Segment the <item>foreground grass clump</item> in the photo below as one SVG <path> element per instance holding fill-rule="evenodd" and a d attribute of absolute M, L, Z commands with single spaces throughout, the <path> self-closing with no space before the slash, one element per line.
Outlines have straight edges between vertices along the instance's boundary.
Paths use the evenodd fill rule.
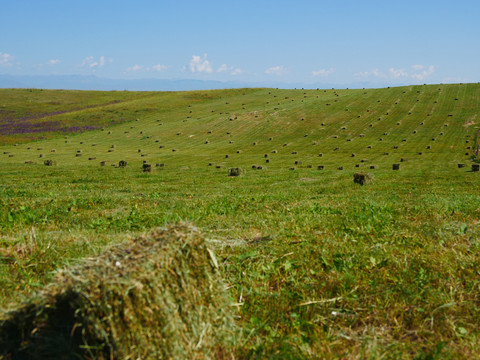
<path fill-rule="evenodd" d="M 212 251 L 208 249 L 202 236 L 196 228 L 185 225 L 154 230 L 150 234 L 113 248 L 100 256 L 88 259 L 72 268 L 59 271 L 53 283 L 19 307 L 0 316 L 0 359 L 17 358 L 40 359 L 74 357 L 115 359 L 213 359 L 230 358 L 231 346 L 235 334 L 231 307 L 217 269 L 218 263 Z"/>

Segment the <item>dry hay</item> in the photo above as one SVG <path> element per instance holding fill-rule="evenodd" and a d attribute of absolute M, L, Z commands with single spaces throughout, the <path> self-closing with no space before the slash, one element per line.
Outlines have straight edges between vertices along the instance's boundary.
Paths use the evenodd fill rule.
<path fill-rule="evenodd" d="M 0 315 L 0 357 L 8 359 L 71 359 L 75 358 L 118 359 L 233 359 L 233 340 L 236 334 L 230 303 L 218 270 L 218 261 L 201 234 L 195 227 L 181 224 L 163 229 L 157 229 L 148 234 L 106 251 L 103 255 L 85 260 L 79 265 L 59 271 L 51 284 L 16 308 Z"/>
<path fill-rule="evenodd" d="M 369 173 L 355 173 L 354 176 L 354 183 L 356 183 L 362 185 L 368 184 L 372 184 L 374 179 L 374 175 Z"/>
<path fill-rule="evenodd" d="M 44 160 L 44 165 L 47 166 L 54 166 L 58 163 L 54 160 Z"/>
<path fill-rule="evenodd" d="M 236 168 L 229 168 L 228 172 L 228 176 L 230 176 L 235 177 L 240 176 L 244 174 L 244 170 L 242 168 L 238 168 L 238 167 Z"/>

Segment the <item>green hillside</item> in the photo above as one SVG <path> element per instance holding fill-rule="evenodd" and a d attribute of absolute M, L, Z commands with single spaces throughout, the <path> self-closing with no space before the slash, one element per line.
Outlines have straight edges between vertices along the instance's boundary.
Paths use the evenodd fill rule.
<path fill-rule="evenodd" d="M 480 263 L 480 172 L 472 172 L 472 165 L 478 164 L 478 128 L 480 109 L 480 84 L 410 86 L 381 89 L 320 89 L 316 90 L 246 89 L 182 92 L 101 92 L 1 90 L 0 140 L 0 304 L 6 308 L 44 286 L 53 277 L 51 272 L 157 226 L 187 221 L 201 228 L 218 255 L 243 337 L 237 341 L 237 358 L 346 358 L 434 359 L 479 357 L 480 335 L 478 328 L 480 289 L 478 270 Z M 373 183 L 363 186 L 353 183 L 354 172 L 373 174 Z M 229 168 L 243 168 L 243 176 L 228 176 Z M 143 163 L 152 165 L 152 172 L 142 172 Z"/>

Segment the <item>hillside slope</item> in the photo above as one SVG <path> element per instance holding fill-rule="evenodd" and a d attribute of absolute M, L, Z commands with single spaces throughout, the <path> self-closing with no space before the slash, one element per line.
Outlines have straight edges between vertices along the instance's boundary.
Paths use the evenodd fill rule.
<path fill-rule="evenodd" d="M 132 100 L 68 112 L 68 105 L 62 105 L 63 113 L 41 118 L 52 123 L 68 123 L 75 127 L 92 126 L 95 119 L 100 119 L 99 126 L 118 121 L 118 113 L 126 113 L 123 124 L 110 126 L 106 129 L 46 141 L 33 145 L 20 145 L 2 155 L 4 163 L 44 162 L 38 158 L 41 154 L 65 166 L 98 166 L 99 161 L 106 161 L 112 164 L 122 160 L 132 163 L 146 161 L 175 167 L 190 166 L 204 166 L 210 163 L 226 166 L 238 166 L 247 167 L 265 162 L 264 155 L 268 154 L 270 167 L 287 167 L 300 160 L 304 165 L 316 165 L 352 167 L 363 159 L 373 165 L 382 166 L 408 158 L 410 166 L 420 167 L 433 161 L 440 167 L 466 161 L 474 151 L 480 84 L 436 85 L 364 90 L 297 90 L 251 89 L 171 93 L 150 93 L 139 98 L 134 94 Z"/>

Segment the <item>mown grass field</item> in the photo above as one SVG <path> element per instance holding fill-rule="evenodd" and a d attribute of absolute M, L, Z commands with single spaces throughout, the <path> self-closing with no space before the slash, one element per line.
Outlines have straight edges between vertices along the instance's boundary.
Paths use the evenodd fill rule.
<path fill-rule="evenodd" d="M 471 171 L 475 156 L 480 107 L 480 84 L 411 86 L 383 89 L 302 90 L 250 89 L 185 92 L 84 92 L 21 90 L 1 90 L 0 126 L 9 123 L 11 131 L 0 133 L 0 268 L 0 305 L 6 309 L 48 283 L 53 271 L 159 225 L 187 221 L 201 228 L 221 259 L 222 269 L 243 335 L 238 344 L 237 358 L 300 359 L 304 358 L 435 359 L 479 358 L 480 340 L 480 173 Z M 374 174 L 374 184 L 362 186 L 353 183 L 353 174 L 360 171 Z M 246 172 L 240 177 L 226 176 L 230 167 L 241 167 Z M 21 118 L 29 124 L 18 134 L 12 123 Z M 143 162 L 153 165 L 151 174 L 142 172 Z M 45 159 L 56 161 L 56 166 L 44 166 Z M 117 167 L 120 160 L 128 161 L 125 168 Z M 400 171 L 392 170 L 392 164 L 400 164 Z"/>

